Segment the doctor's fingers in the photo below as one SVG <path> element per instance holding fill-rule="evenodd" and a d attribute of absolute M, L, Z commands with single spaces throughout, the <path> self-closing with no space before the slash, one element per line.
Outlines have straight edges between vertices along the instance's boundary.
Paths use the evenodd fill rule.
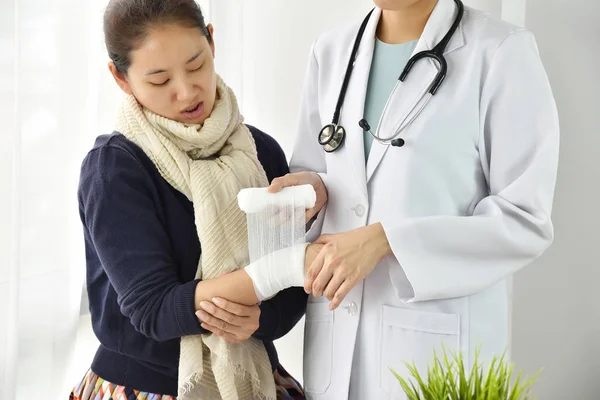
<path fill-rule="evenodd" d="M 334 299 L 330 302 L 329 309 L 331 310 L 335 310 L 341 303 L 349 292 L 356 284 L 350 281 L 346 280 L 340 287 L 333 298 Z"/>
<path fill-rule="evenodd" d="M 327 287 L 334 276 L 335 271 L 332 265 L 326 262 L 315 280 L 312 286 L 312 290 L 313 296 L 317 297 L 321 297 L 324 293 L 326 287 Z"/>
<path fill-rule="evenodd" d="M 269 192 L 274 193 L 281 191 L 284 188 L 290 186 L 296 186 L 302 184 L 301 177 L 303 177 L 303 173 L 290 173 L 280 177 L 273 179 L 268 189 Z"/>
<path fill-rule="evenodd" d="M 334 274 L 333 276 L 327 285 L 326 288 L 323 293 L 326 298 L 331 301 L 334 299 L 336 293 L 337 293 L 341 286 L 345 281 L 345 277 L 341 274 L 337 273 L 339 274 Z"/>
<path fill-rule="evenodd" d="M 304 289 L 307 294 L 313 293 L 313 286 L 316 279 L 320 273 L 323 267 L 325 262 L 326 253 L 327 254 L 323 246 L 319 252 L 315 259 L 310 265 L 306 271 L 305 276 Z"/>
<path fill-rule="evenodd" d="M 337 252 L 336 245 L 326 244 L 321 251 L 324 257 L 323 265 L 313 284 L 312 290 L 314 297 L 319 297 L 323 295 L 325 290 L 333 279 L 333 285 L 339 282 L 338 287 L 344 281 L 349 274 L 349 269 L 347 264 L 343 263 Z"/>

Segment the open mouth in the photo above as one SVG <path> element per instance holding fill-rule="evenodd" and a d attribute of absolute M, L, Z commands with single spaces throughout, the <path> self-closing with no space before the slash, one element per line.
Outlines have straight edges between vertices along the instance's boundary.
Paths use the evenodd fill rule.
<path fill-rule="evenodd" d="M 181 113 L 187 121 L 188 120 L 195 120 L 199 118 L 203 115 L 204 111 L 204 102 L 200 102 L 195 105 L 183 110 Z"/>
<path fill-rule="evenodd" d="M 197 104 L 197 105 L 191 108 L 184 110 L 185 113 L 194 113 L 192 112 L 197 111 L 200 106 L 200 103 Z"/>

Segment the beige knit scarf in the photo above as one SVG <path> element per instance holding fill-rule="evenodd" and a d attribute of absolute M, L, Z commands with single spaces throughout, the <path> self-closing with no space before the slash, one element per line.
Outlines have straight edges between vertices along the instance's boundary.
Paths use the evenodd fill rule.
<path fill-rule="evenodd" d="M 212 113 L 203 125 L 188 125 L 164 118 L 142 108 L 133 96 L 127 96 L 120 110 L 117 130 L 144 150 L 166 180 L 193 202 L 196 228 L 202 247 L 202 252 L 196 276 L 203 279 L 210 279 L 246 266 L 249 262 L 247 242 L 246 216 L 237 205 L 237 193 L 243 188 L 268 186 L 268 179 L 258 159 L 255 143 L 240 114 L 235 96 L 221 78 L 217 77 L 217 99 Z M 262 342 L 252 338 L 241 344 L 230 344 L 214 334 L 182 337 L 179 367 L 179 400 L 206 399 L 240 400 L 253 399 L 275 399 L 275 385 L 269 358 Z"/>

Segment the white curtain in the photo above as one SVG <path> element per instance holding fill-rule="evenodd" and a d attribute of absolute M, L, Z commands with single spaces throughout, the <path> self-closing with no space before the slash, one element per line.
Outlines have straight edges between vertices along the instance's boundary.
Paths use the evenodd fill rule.
<path fill-rule="evenodd" d="M 119 92 L 107 69 L 107 58 L 102 36 L 102 14 L 108 0 L 0 0 L 0 120 L 4 122 L 0 142 L 0 398 L 4 400 L 67 399 L 70 389 L 88 368 L 97 342 L 91 331 L 86 307 L 80 308 L 85 272 L 85 256 L 76 195 L 80 163 L 97 135 L 112 132 Z M 209 1 L 199 1 L 208 13 Z"/>
<path fill-rule="evenodd" d="M 68 386 L 76 382 L 67 382 L 66 373 L 74 353 L 85 262 L 76 193 L 80 161 L 100 128 L 101 89 L 100 70 L 105 70 L 105 62 L 99 51 L 101 45 L 100 2 L 75 0 L 1 0 L 0 6 L 0 119 L 3 123 L 0 147 L 0 318 L 0 398 L 9 400 L 68 399 Z"/>

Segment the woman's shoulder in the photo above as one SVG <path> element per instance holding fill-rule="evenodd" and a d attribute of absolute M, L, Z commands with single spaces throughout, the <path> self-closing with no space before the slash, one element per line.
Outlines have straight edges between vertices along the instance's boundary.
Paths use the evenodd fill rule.
<path fill-rule="evenodd" d="M 251 133 L 256 143 L 257 149 L 259 148 L 267 150 L 280 152 L 283 153 L 283 151 L 279 144 L 273 137 L 254 126 L 247 124 L 246 125 Z"/>
<path fill-rule="evenodd" d="M 144 154 L 142 150 L 135 144 L 120 133 L 115 131 L 110 134 L 104 134 L 97 137 L 92 147 L 86 157 L 99 153 L 107 152 L 120 154 L 124 157 L 138 158 L 140 154 Z"/>
<path fill-rule="evenodd" d="M 117 162 L 119 161 L 128 162 L 135 161 L 144 166 L 152 163 L 150 159 L 140 147 L 128 139 L 122 134 L 116 131 L 115 131 L 110 134 L 104 134 L 97 137 L 93 145 L 84 158 L 84 162 L 90 159 L 103 159 L 110 158 Z"/>
<path fill-rule="evenodd" d="M 263 166 L 268 176 L 269 181 L 276 177 L 282 176 L 289 172 L 289 170 L 286 156 L 283 150 L 277 141 L 273 137 L 259 129 L 251 125 L 246 124 L 254 139 L 259 160 Z"/>
<path fill-rule="evenodd" d="M 147 180 L 155 168 L 152 162 L 143 151 L 142 149 L 118 132 L 112 132 L 114 133 L 101 135 L 96 138 L 92 147 L 85 156 L 81 164 L 80 179 L 81 183 L 88 182 L 92 183 L 105 182 L 105 183 L 123 180 L 134 181 Z"/>

